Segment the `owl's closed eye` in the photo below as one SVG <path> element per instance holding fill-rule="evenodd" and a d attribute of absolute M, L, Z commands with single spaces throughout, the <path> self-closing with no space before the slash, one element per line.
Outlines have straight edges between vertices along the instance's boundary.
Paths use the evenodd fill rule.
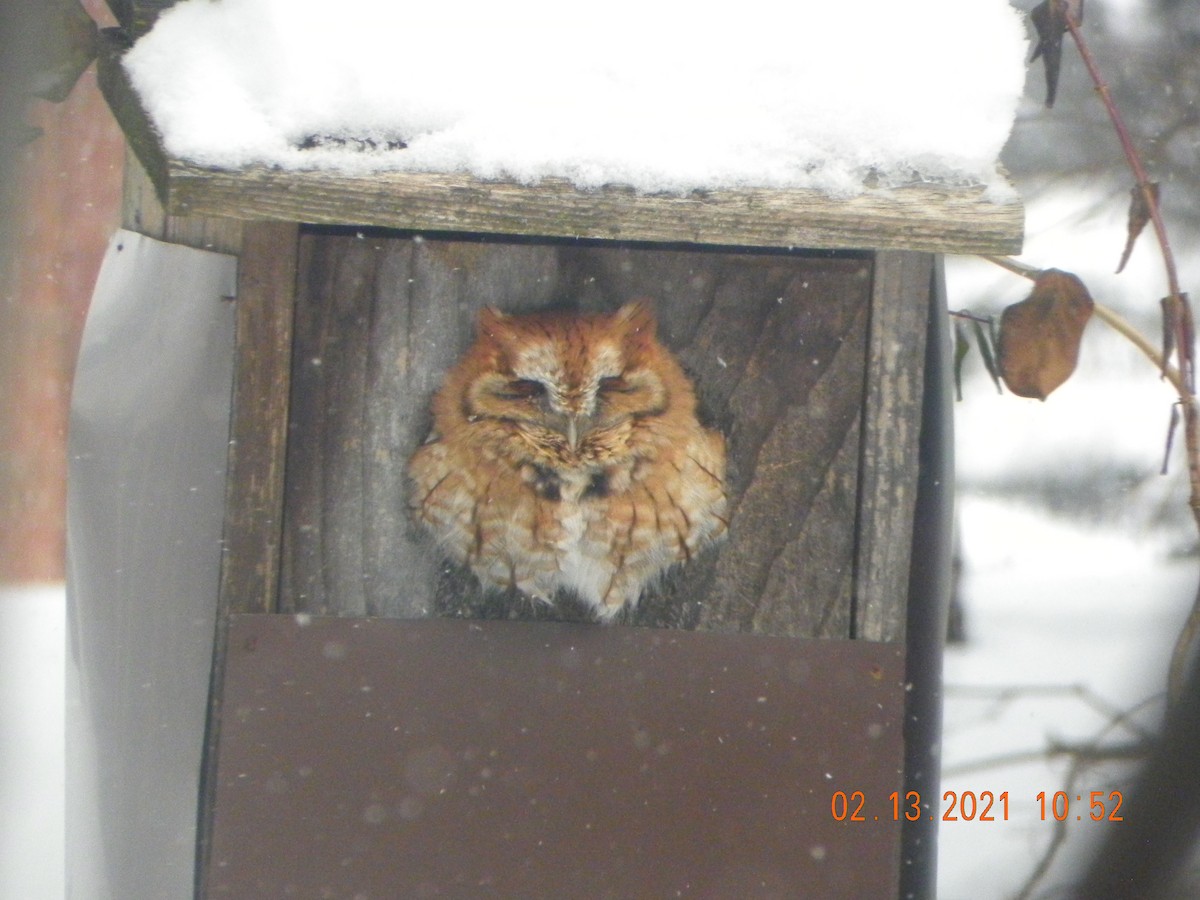
<path fill-rule="evenodd" d="M 469 566 L 485 588 L 514 589 L 550 602 L 560 589 L 573 592 L 605 620 L 637 601 L 644 588 L 671 566 L 684 562 L 726 532 L 725 445 L 721 435 L 698 424 L 693 386 L 671 353 L 657 340 L 655 319 L 646 305 L 632 302 L 611 314 L 542 313 L 511 317 L 490 308 L 480 312 L 475 342 L 449 374 L 433 400 L 434 437 L 415 452 L 408 465 L 413 513 L 453 561 Z"/>

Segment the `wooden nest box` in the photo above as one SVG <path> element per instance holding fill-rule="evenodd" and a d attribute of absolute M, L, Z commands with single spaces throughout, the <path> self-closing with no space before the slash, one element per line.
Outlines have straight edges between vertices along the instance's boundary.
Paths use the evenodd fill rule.
<path fill-rule="evenodd" d="M 921 184 L 838 200 L 807 190 L 733 190 L 650 196 L 617 187 L 585 192 L 555 180 L 531 186 L 448 175 L 209 170 L 167 156 L 113 54 L 102 63 L 102 84 L 134 150 L 125 226 L 164 239 L 238 254 L 236 373 L 209 753 L 200 882 L 207 896 L 330 895 L 568 897 L 897 896 L 905 828 L 931 842 L 931 822 L 905 823 L 906 791 L 921 791 L 926 813 L 941 810 L 929 743 L 936 743 L 938 653 L 949 579 L 947 405 L 940 253 L 1014 253 L 1023 235 L 1020 202 L 991 202 L 980 189 Z M 419 535 L 405 510 L 404 464 L 428 432 L 430 395 L 469 343 L 480 308 L 610 310 L 637 296 L 653 299 L 661 336 L 696 384 L 702 418 L 725 435 L 729 453 L 729 539 L 675 573 L 616 628 L 581 623 L 570 608 L 498 603 Z M 905 724 L 906 703 L 933 720 L 933 736 Z M 129 29 L 156 4 L 128 3 Z"/>

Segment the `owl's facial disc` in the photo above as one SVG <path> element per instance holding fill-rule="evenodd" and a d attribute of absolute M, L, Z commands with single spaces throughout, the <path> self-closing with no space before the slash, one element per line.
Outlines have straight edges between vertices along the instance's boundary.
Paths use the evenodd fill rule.
<path fill-rule="evenodd" d="M 619 343 L 608 341 L 588 343 L 570 340 L 568 335 L 553 335 L 550 341 L 529 341 L 514 350 L 503 367 L 480 375 L 469 387 L 464 402 L 464 413 L 471 421 L 486 417 L 508 421 L 563 442 L 571 454 L 578 453 L 593 433 L 610 430 L 632 418 L 659 415 L 667 406 L 667 391 L 660 377 L 649 367 L 629 363 Z"/>
<path fill-rule="evenodd" d="M 469 420 L 474 421 L 484 418 L 498 419 L 514 423 L 535 431 L 550 432 L 564 440 L 572 452 L 577 451 L 581 439 L 591 427 L 592 419 L 590 412 L 592 404 L 585 392 L 574 390 L 568 384 L 565 391 L 558 386 L 563 382 L 553 380 L 540 373 L 518 371 L 511 373 L 488 373 L 476 380 L 468 390 L 464 411 Z"/>

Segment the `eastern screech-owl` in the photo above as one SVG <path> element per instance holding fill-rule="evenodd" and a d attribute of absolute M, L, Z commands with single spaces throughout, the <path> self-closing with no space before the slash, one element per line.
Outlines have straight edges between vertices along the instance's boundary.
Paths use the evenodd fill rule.
<path fill-rule="evenodd" d="M 449 373 L 433 401 L 433 433 L 410 460 L 411 506 L 417 519 L 455 562 L 468 565 L 485 588 L 513 588 L 548 603 L 560 588 L 573 592 L 606 621 L 638 599 L 646 585 L 674 564 L 684 562 L 726 532 L 725 445 L 721 435 L 698 424 L 693 386 L 674 357 L 655 337 L 656 321 L 647 307 L 635 301 L 608 315 L 552 312 L 511 316 L 489 308 L 480 312 L 476 342 Z"/>

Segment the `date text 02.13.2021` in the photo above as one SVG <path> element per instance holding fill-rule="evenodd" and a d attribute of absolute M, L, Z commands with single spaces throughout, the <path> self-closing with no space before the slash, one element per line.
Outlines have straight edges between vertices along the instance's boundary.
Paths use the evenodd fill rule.
<path fill-rule="evenodd" d="M 861 791 L 839 791 L 834 792 L 831 799 L 831 814 L 835 820 L 851 822 L 917 820 L 923 818 L 935 819 L 937 813 L 922 809 L 920 792 L 912 791 L 902 794 L 893 791 L 887 798 L 888 802 L 881 814 L 870 811 L 866 794 Z M 945 807 L 940 815 L 941 821 L 978 821 L 982 822 L 1009 821 L 1009 791 L 997 793 L 987 790 L 981 792 L 948 790 L 941 795 Z M 1120 811 L 1124 799 L 1120 791 L 1091 791 L 1086 795 L 1076 795 L 1074 803 L 1087 803 L 1086 815 L 1080 811 L 1074 816 L 1078 820 L 1121 822 Z M 1071 814 L 1071 798 L 1062 790 L 1049 795 L 1044 790 L 1037 795 L 1040 819 L 1067 820 Z"/>

